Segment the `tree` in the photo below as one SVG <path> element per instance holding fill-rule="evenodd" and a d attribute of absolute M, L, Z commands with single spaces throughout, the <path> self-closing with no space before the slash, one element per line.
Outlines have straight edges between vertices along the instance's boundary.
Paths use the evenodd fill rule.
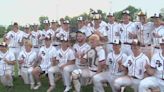
<path fill-rule="evenodd" d="M 162 16 L 162 20 L 164 21 L 164 8 L 163 8 L 159 10 L 161 11 L 160 12 Z"/>
<path fill-rule="evenodd" d="M 0 26 L 0 37 L 1 39 L 6 32 L 7 32 L 5 27 L 1 25 Z"/>
<path fill-rule="evenodd" d="M 40 18 L 39 16 L 40 27 L 39 28 L 40 30 L 44 29 L 44 25 L 43 22 L 44 20 L 48 20 L 49 18 L 46 16 L 41 16 Z"/>
<path fill-rule="evenodd" d="M 134 22 L 137 18 L 137 14 L 142 10 L 140 9 L 138 9 L 130 5 L 128 7 L 120 11 L 114 13 L 115 16 L 117 20 L 121 20 L 122 16 L 122 12 L 125 10 L 127 10 L 131 13 L 130 14 L 133 22 L 134 19 Z"/>

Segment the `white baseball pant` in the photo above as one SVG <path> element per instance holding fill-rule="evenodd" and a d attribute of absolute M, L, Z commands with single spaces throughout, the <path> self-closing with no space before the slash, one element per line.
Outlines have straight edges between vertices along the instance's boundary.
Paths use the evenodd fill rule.
<path fill-rule="evenodd" d="M 21 75 L 23 79 L 25 84 L 29 84 L 34 85 L 34 79 L 32 74 L 33 68 L 32 67 L 28 68 L 21 67 Z"/>
<path fill-rule="evenodd" d="M 139 88 L 139 92 L 150 92 L 150 89 L 157 88 L 161 89 L 160 90 L 160 92 L 164 92 L 164 80 L 161 79 L 154 76 L 150 76 L 152 77 L 148 77 L 144 79 L 140 82 Z"/>
<path fill-rule="evenodd" d="M 60 72 L 60 68 L 57 66 L 53 66 L 49 68 L 48 71 L 48 75 L 49 81 L 51 86 L 55 86 L 55 79 L 54 74 Z"/>
<path fill-rule="evenodd" d="M 116 79 L 115 79 L 114 83 L 114 87 L 115 91 L 113 92 L 121 92 L 120 89 L 121 91 L 121 87 L 131 86 L 134 90 L 134 92 L 138 92 L 138 90 L 139 84 L 141 80 L 139 79 L 134 78 L 127 76 L 122 76 L 124 77 L 120 77 Z"/>
<path fill-rule="evenodd" d="M 113 83 L 114 85 L 114 81 L 115 79 L 120 77 L 122 75 L 116 75 L 112 74 L 108 71 L 105 72 L 102 72 L 97 74 L 94 76 L 93 77 L 93 81 L 96 92 L 105 92 L 103 87 L 102 82 L 108 82 L 109 83 L 111 88 L 112 88 L 112 92 L 115 92 L 114 87 Z"/>
<path fill-rule="evenodd" d="M 81 83 L 80 79 L 83 78 L 91 78 L 97 73 L 90 70 L 87 68 L 85 69 L 77 69 L 72 72 L 72 77 L 73 83 L 75 90 L 75 92 L 80 92 L 82 83 Z"/>

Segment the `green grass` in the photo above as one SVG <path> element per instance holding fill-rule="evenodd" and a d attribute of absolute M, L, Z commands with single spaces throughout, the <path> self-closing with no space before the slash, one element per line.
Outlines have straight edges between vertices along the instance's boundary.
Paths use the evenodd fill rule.
<path fill-rule="evenodd" d="M 9 89 L 5 88 L 4 86 L 0 86 L 0 92 L 46 92 L 46 90 L 47 90 L 49 86 L 48 79 L 47 77 L 43 77 L 41 80 L 42 82 L 42 86 L 37 90 L 30 90 L 30 85 L 26 85 L 24 84 L 22 79 L 18 77 L 17 76 L 14 80 L 14 87 Z M 56 87 L 56 89 L 52 92 L 63 92 L 64 88 L 63 83 L 60 79 L 58 82 L 57 80 Z M 82 88 L 82 92 L 93 92 L 92 89 L 93 89 L 93 85 L 89 85 L 87 86 L 83 86 Z M 107 87 L 105 87 L 105 92 L 112 92 L 109 86 Z M 124 91 L 127 92 L 133 92 L 131 88 L 128 88 Z M 74 91 L 69 91 L 72 92 Z"/>

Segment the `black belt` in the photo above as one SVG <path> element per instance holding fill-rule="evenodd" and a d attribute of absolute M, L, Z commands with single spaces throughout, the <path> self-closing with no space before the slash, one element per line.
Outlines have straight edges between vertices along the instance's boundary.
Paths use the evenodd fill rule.
<path fill-rule="evenodd" d="M 93 72 L 97 72 L 97 70 L 90 70 Z"/>
<path fill-rule="evenodd" d="M 160 49 L 160 47 L 156 47 L 156 46 L 153 48 Z"/>
<path fill-rule="evenodd" d="M 122 44 L 131 45 L 129 44 L 131 43 L 125 42 Z"/>
<path fill-rule="evenodd" d="M 151 44 L 146 44 L 148 45 L 141 45 L 141 47 L 144 47 L 151 46 Z"/>
<path fill-rule="evenodd" d="M 24 66 L 21 67 L 25 68 L 29 68 L 30 67 Z"/>
<path fill-rule="evenodd" d="M 60 46 L 58 45 L 52 45 L 56 47 L 56 46 Z"/>
<path fill-rule="evenodd" d="M 131 78 L 138 79 L 138 78 L 134 76 L 130 76 L 133 77 Z"/>
<path fill-rule="evenodd" d="M 38 47 L 32 47 L 35 48 L 40 48 Z"/>

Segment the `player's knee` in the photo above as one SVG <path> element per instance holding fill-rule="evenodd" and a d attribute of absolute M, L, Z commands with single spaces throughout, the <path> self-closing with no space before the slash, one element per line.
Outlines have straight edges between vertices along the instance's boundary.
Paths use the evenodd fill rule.
<path fill-rule="evenodd" d="M 75 80 L 79 78 L 80 76 L 80 71 L 78 70 L 74 70 L 71 75 L 73 80 Z"/>
<path fill-rule="evenodd" d="M 48 74 L 51 73 L 53 73 L 53 69 L 51 68 L 48 69 Z"/>
<path fill-rule="evenodd" d="M 120 89 L 121 87 L 121 82 L 119 81 L 123 81 L 119 79 L 121 78 L 116 79 L 114 80 L 114 84 L 113 84 L 115 89 Z"/>

